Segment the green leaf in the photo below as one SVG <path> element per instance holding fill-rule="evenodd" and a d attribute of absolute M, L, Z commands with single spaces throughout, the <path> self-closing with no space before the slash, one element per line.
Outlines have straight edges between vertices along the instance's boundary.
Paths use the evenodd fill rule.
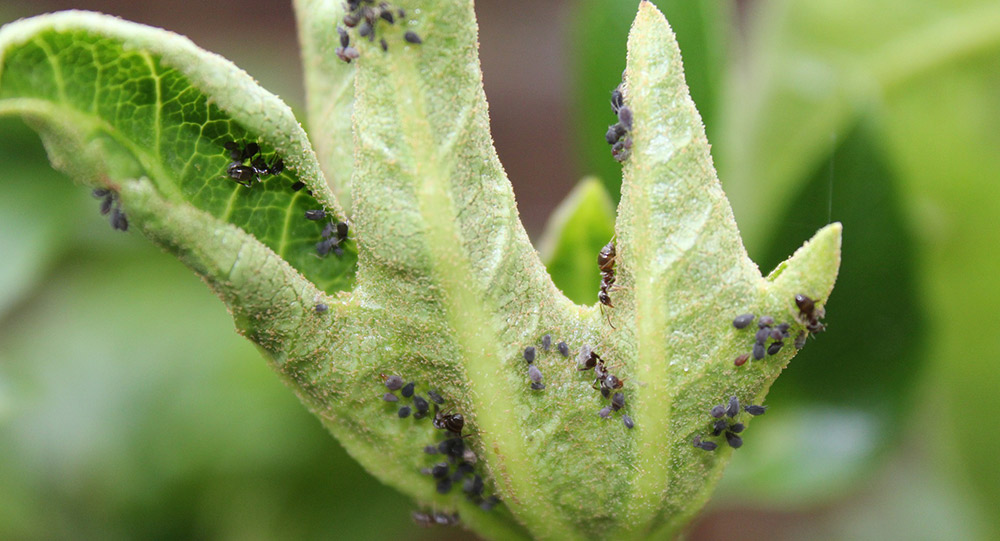
<path fill-rule="evenodd" d="M 732 316 L 748 311 L 771 314 L 800 331 L 793 295 L 804 292 L 824 306 L 832 289 L 840 259 L 840 225 L 827 226 L 765 279 L 747 256 L 712 165 L 703 126 L 685 85 L 677 44 L 663 16 L 648 2 L 642 2 L 629 39 L 626 102 L 635 114 L 632 157 L 626 162 L 622 205 L 617 222 L 617 274 L 606 319 L 598 305 L 576 306 L 556 289 L 520 223 L 511 187 L 493 149 L 477 51 L 477 34 L 473 4 L 413 0 L 407 20 L 377 30 L 390 47 L 359 39 L 354 108 L 353 229 L 359 241 L 357 286 L 329 296 L 254 230 L 290 216 L 261 215 L 245 223 L 228 223 L 184 194 L 130 138 L 104 136 L 104 123 L 85 131 L 44 113 L 73 102 L 59 84 L 31 113 L 44 120 L 51 155 L 65 165 L 69 147 L 91 168 L 100 152 L 108 153 L 117 191 L 139 230 L 194 269 L 229 306 L 239 331 L 252 340 L 351 455 L 381 480 L 432 508 L 458 512 L 464 525 L 494 538 L 641 538 L 675 533 L 702 506 L 732 454 L 729 448 L 710 453 L 692 447 L 693 438 L 710 430 L 709 408 L 734 396 L 757 404 L 795 352 L 790 346 L 763 361 L 736 368 L 732 359 L 751 348 L 752 334 L 732 328 Z M 70 24 L 78 13 L 20 23 L 0 31 L 5 68 L 0 74 L 0 105 L 23 111 L 26 103 L 6 95 L 44 87 L 44 78 L 29 87 L 10 73 L 73 74 L 74 70 L 26 68 L 61 61 L 77 41 L 107 44 L 108 27 L 118 28 L 116 58 L 131 59 L 137 51 L 160 50 L 164 66 L 172 66 L 180 38 L 90 16 L 86 32 Z M 383 400 L 385 373 L 414 382 L 420 394 L 434 388 L 444 399 L 444 409 L 464 415 L 466 440 L 489 494 L 499 494 L 504 505 L 489 513 L 455 490 L 435 490 L 436 482 L 420 471 L 438 461 L 421 451 L 442 437 L 429 418 L 399 417 L 396 405 Z M 241 114 L 232 67 L 203 53 L 193 53 L 186 64 L 191 84 L 225 78 L 230 85 L 210 87 L 213 103 L 235 106 L 234 120 L 261 122 L 260 142 L 274 147 L 302 176 L 330 211 L 337 213 L 299 132 L 257 112 Z M 539 353 L 535 362 L 547 387 L 533 391 L 522 352 L 545 333 L 568 343 L 573 355 L 591 346 L 623 381 L 627 405 L 611 422 L 596 415 L 607 402 L 593 386 L 594 378 L 554 351 Z M 122 88 L 142 87 L 144 62 L 118 73 Z M 45 39 L 65 44 L 57 55 L 37 53 Z M 244 90 L 268 105 L 268 95 L 249 85 Z M 289 198 L 289 189 L 270 179 L 266 186 Z M 404 30 L 419 33 L 423 44 L 403 39 Z M 137 140 L 148 141 L 152 134 L 138 130 Z M 274 130 L 286 138 L 272 144 Z M 301 156 L 287 152 L 298 143 Z M 631 430 L 622 415 L 635 419 Z"/>
<path fill-rule="evenodd" d="M 353 141 L 351 127 L 352 106 L 354 98 L 354 80 L 357 63 L 346 64 L 338 58 L 335 52 L 340 45 L 339 36 L 333 29 L 338 26 L 343 27 L 342 19 L 345 14 L 345 3 L 341 0 L 294 0 L 304 70 L 310 137 L 330 187 L 338 197 L 340 203 L 347 209 L 351 208 L 351 177 L 353 169 Z"/>
<path fill-rule="evenodd" d="M 596 300 L 601 281 L 600 274 L 594 266 L 595 256 L 614 235 L 614 207 L 611 198 L 598 179 L 587 178 L 582 180 L 556 209 L 549 220 L 539 245 L 540 254 L 555 285 L 571 300 L 580 304 L 592 304 Z"/>
<path fill-rule="evenodd" d="M 324 224 L 303 219 L 306 209 L 326 208 L 340 220 L 344 216 L 327 189 L 305 135 L 288 109 L 277 97 L 257 87 L 251 78 L 224 59 L 198 49 L 186 39 L 171 33 L 85 12 L 68 12 L 29 19 L 5 26 L 0 41 L 0 114 L 19 114 L 40 131 L 54 165 L 91 186 L 120 190 L 132 179 L 147 176 L 163 198 L 207 212 L 218 221 L 237 225 L 279 255 L 328 293 L 349 288 L 353 277 L 354 249 L 349 249 L 343 258 L 318 258 L 314 248 Z M 287 170 L 247 189 L 226 177 L 229 158 L 223 146 L 228 141 L 258 141 L 268 162 L 283 158 Z M 288 187 L 300 180 L 312 191 L 291 191 Z"/>

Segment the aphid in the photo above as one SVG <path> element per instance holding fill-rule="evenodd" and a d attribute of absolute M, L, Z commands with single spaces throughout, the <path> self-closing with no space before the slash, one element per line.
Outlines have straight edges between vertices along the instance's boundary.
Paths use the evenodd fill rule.
<path fill-rule="evenodd" d="M 386 387 L 390 390 L 394 391 L 400 389 L 403 385 L 403 380 L 400 376 L 396 375 L 385 376 L 384 374 L 380 374 L 381 377 Z"/>
<path fill-rule="evenodd" d="M 765 349 L 763 343 L 756 343 L 753 347 L 753 356 L 755 360 L 762 360 L 765 356 Z"/>
<path fill-rule="evenodd" d="M 300 190 L 304 187 L 305 187 L 305 182 L 299 181 L 298 181 L 291 185 L 291 189 L 296 192 Z"/>
<path fill-rule="evenodd" d="M 121 209 L 120 206 L 116 206 L 111 210 L 110 221 L 111 225 L 115 230 L 126 231 L 128 230 L 128 221 L 125 214 Z"/>
<path fill-rule="evenodd" d="M 350 28 L 355 28 L 360 21 L 360 15 L 352 13 L 348 13 L 348 14 L 344 16 L 343 21 L 345 25 Z"/>
<path fill-rule="evenodd" d="M 453 481 L 458 481 L 468 474 L 473 472 L 473 467 L 470 463 L 462 462 L 457 466 L 455 471 L 451 477 Z"/>
<path fill-rule="evenodd" d="M 797 335 L 794 342 L 794 347 L 797 349 L 802 349 L 806 343 L 807 336 L 804 331 L 800 331 Z"/>
<path fill-rule="evenodd" d="M 717 448 L 717 444 L 713 442 L 709 441 L 702 441 L 701 436 L 695 436 L 693 443 L 694 447 L 702 449 L 708 451 L 713 451 Z"/>
<path fill-rule="evenodd" d="M 624 106 L 624 100 L 623 95 L 621 91 L 621 87 L 620 85 L 614 89 L 611 94 L 611 105 L 613 113 L 617 114 L 620 108 Z"/>
<path fill-rule="evenodd" d="M 631 109 L 626 106 L 621 106 L 617 112 L 618 117 L 621 124 L 625 130 L 631 130 L 633 118 Z"/>
<path fill-rule="evenodd" d="M 448 478 L 445 478 L 438 481 L 436 485 L 436 489 L 439 494 L 446 494 L 451 491 L 452 485 L 452 480 Z"/>
<path fill-rule="evenodd" d="M 383 400 L 387 402 L 396 402 L 399 400 L 397 396 L 390 392 L 386 392 L 382 397 Z"/>
<path fill-rule="evenodd" d="M 548 352 L 550 350 L 552 341 L 551 335 L 545 333 L 541 339 L 541 345 L 544 351 Z"/>
<path fill-rule="evenodd" d="M 99 211 L 101 215 L 107 215 L 110 211 L 114 202 L 114 196 L 108 195 L 103 198 Z"/>
<path fill-rule="evenodd" d="M 339 59 L 340 59 L 346 63 L 350 63 L 354 60 L 360 57 L 359 51 L 353 47 L 341 47 L 337 48 L 335 52 Z"/>
<path fill-rule="evenodd" d="M 741 366 L 746 363 L 750 356 L 749 352 L 738 356 L 734 359 L 734 365 L 738 367 Z"/>
<path fill-rule="evenodd" d="M 384 38 L 380 38 L 380 46 L 384 53 L 388 51 L 388 44 Z"/>
<path fill-rule="evenodd" d="M 610 415 L 612 411 L 612 407 L 610 406 L 605 406 L 605 407 L 600 410 L 599 409 L 598 415 L 602 418 L 608 418 Z"/>
<path fill-rule="evenodd" d="M 747 313 L 736 317 L 733 321 L 733 326 L 737 329 L 743 329 L 750 325 L 750 324 L 756 316 L 751 313 Z"/>
<path fill-rule="evenodd" d="M 775 328 L 770 331 L 770 333 L 769 337 L 774 340 L 779 341 L 783 339 L 785 337 L 783 332 L 777 328 Z"/>
<path fill-rule="evenodd" d="M 460 434 L 464 426 L 464 417 L 459 413 L 452 414 L 443 412 L 437 412 L 433 421 L 433 426 L 438 429 L 444 430 L 456 434 Z"/>
<path fill-rule="evenodd" d="M 324 209 L 318 209 L 314 210 L 306 210 L 304 214 L 305 218 L 309 220 L 316 221 L 322 220 L 326 218 L 327 215 Z"/>
<path fill-rule="evenodd" d="M 634 428 L 634 422 L 630 416 L 626 414 L 622 416 L 622 419 L 623 423 L 626 427 L 626 428 L 630 429 Z"/>
<path fill-rule="evenodd" d="M 712 407 L 711 412 L 711 416 L 715 418 L 721 418 L 725 415 L 726 411 L 725 406 L 721 405 L 717 405 Z"/>
<path fill-rule="evenodd" d="M 349 46 L 350 40 L 349 34 L 342 28 L 338 26 L 336 30 L 339 35 L 340 43 L 341 47 L 345 48 Z"/>
<path fill-rule="evenodd" d="M 371 24 L 366 21 L 359 27 L 359 35 L 362 37 L 368 37 L 373 35 L 374 30 Z"/>
<path fill-rule="evenodd" d="M 531 389 L 537 391 L 543 390 L 546 388 L 545 384 L 544 384 L 540 382 L 532 382 L 530 386 Z"/>
<path fill-rule="evenodd" d="M 770 328 L 760 328 L 756 333 L 755 338 L 756 343 L 763 345 L 767 340 L 770 336 Z"/>
<path fill-rule="evenodd" d="M 616 392 L 612 397 L 611 401 L 612 409 L 616 411 L 624 408 L 625 404 L 625 398 L 623 392 Z"/>
<path fill-rule="evenodd" d="M 619 123 L 609 126 L 609 127 L 605 135 L 606 141 L 609 145 L 613 145 L 621 139 L 621 137 L 625 135 L 627 130 Z"/>
<path fill-rule="evenodd" d="M 760 405 L 745 405 L 744 409 L 747 413 L 754 416 L 763 415 L 766 411 L 767 407 Z"/>
<path fill-rule="evenodd" d="M 495 496 L 492 495 L 482 501 L 479 505 L 482 510 L 487 511 L 491 511 L 501 501 Z"/>
<path fill-rule="evenodd" d="M 769 346 L 767 350 L 767 354 L 772 356 L 780 352 L 784 342 L 779 341 L 775 341 Z"/>
<path fill-rule="evenodd" d="M 771 316 L 765 316 L 760 317 L 758 321 L 758 328 L 762 329 L 774 325 L 774 318 Z"/>
<path fill-rule="evenodd" d="M 424 452 L 429 455 L 434 455 L 439 453 L 437 446 L 432 445 L 428 445 L 424 447 Z"/>
<path fill-rule="evenodd" d="M 429 404 L 426 399 L 419 395 L 413 395 L 413 403 L 418 412 L 427 412 L 429 409 Z"/>
<path fill-rule="evenodd" d="M 605 387 L 601 387 L 600 391 L 603 398 L 609 398 L 610 396 L 610 389 Z"/>
<path fill-rule="evenodd" d="M 540 383 L 542 380 L 542 374 L 536 365 L 532 364 L 528 369 L 528 373 L 529 377 L 533 383 Z"/>
<path fill-rule="evenodd" d="M 414 523 L 421 527 L 428 528 L 434 525 L 434 519 L 430 514 L 418 511 L 414 511 L 410 514 Z"/>
<path fill-rule="evenodd" d="M 413 418 L 417 420 L 423 419 L 424 418 L 428 415 L 428 411 L 417 411 L 413 413 Z"/>
<path fill-rule="evenodd" d="M 740 408 L 738 399 L 736 396 L 732 396 L 729 401 L 729 405 L 726 412 L 729 417 L 732 418 L 736 416 L 739 412 Z"/>
<path fill-rule="evenodd" d="M 719 436 L 722 432 L 728 428 L 728 423 L 725 419 L 720 419 L 715 422 L 713 426 L 712 436 Z"/>
<path fill-rule="evenodd" d="M 600 250 L 597 260 L 602 278 L 598 298 L 603 312 L 605 306 L 612 308 L 614 307 L 611 300 L 609 292 L 615 282 L 615 273 L 616 247 L 614 238 Z M 610 314 L 607 315 L 609 325 L 614 328 L 610 320 Z"/>
<path fill-rule="evenodd" d="M 450 469 L 450 466 L 448 462 L 440 462 L 433 465 L 431 472 L 433 477 L 439 479 L 447 477 Z"/>
<path fill-rule="evenodd" d="M 387 10 L 384 10 L 379 13 L 380 17 L 386 21 L 390 24 L 392 24 L 395 22 L 394 19 L 392 12 Z"/>
<path fill-rule="evenodd" d="M 632 144 L 632 139 L 626 136 L 612 146 L 612 156 L 620 163 L 625 161 L 629 157 Z"/>
<path fill-rule="evenodd" d="M 790 328 L 791 324 L 786 322 L 778 325 L 777 324 L 776 330 L 780 331 L 782 333 L 783 337 L 787 337 L 789 336 L 788 332 Z"/>
<path fill-rule="evenodd" d="M 733 432 L 734 433 L 740 433 L 745 429 L 745 425 L 742 423 L 735 423 L 729 427 L 729 430 Z"/>
<path fill-rule="evenodd" d="M 533 363 L 536 357 L 536 350 L 534 346 L 529 346 L 524 349 L 523 356 L 526 362 L 530 364 Z"/>
<path fill-rule="evenodd" d="M 726 430 L 725 436 L 728 444 L 734 449 L 742 447 L 743 442 L 742 438 L 734 433 Z"/>
<path fill-rule="evenodd" d="M 415 382 L 408 382 L 402 389 L 401 394 L 405 397 L 409 398 L 414 394 Z"/>
<path fill-rule="evenodd" d="M 557 349 L 562 356 L 568 358 L 570 352 L 568 344 L 564 341 L 560 341 L 557 345 Z"/>
<path fill-rule="evenodd" d="M 465 449 L 462 454 L 462 460 L 470 465 L 474 465 L 478 461 L 478 457 L 472 449 Z"/>
<path fill-rule="evenodd" d="M 409 43 L 416 44 L 421 44 L 422 40 L 417 33 L 411 31 L 407 31 L 404 35 L 404 40 Z"/>
<path fill-rule="evenodd" d="M 317 313 L 325 313 L 329 309 L 328 305 L 327 305 L 323 303 L 317 303 L 314 308 Z"/>
<path fill-rule="evenodd" d="M 409 416 L 412 410 L 411 410 L 410 406 L 403 406 L 398 410 L 398 414 L 399 418 L 405 418 Z"/>
<path fill-rule="evenodd" d="M 342 240 L 347 238 L 349 233 L 349 224 L 346 222 L 337 222 L 336 227 L 337 233 L 337 237 Z"/>
<path fill-rule="evenodd" d="M 427 392 L 428 396 L 434 403 L 439 404 L 444 404 L 444 398 L 440 394 L 433 390 L 428 390 Z"/>

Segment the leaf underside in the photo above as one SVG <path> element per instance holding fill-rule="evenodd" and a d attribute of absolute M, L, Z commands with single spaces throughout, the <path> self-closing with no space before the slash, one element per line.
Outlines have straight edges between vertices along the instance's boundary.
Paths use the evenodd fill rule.
<path fill-rule="evenodd" d="M 256 343 L 308 406 L 356 459 L 380 479 L 435 509 L 458 510 L 465 524 L 487 537 L 568 539 L 639 538 L 676 532 L 703 505 L 731 454 L 728 448 L 708 453 L 690 446 L 693 436 L 705 434 L 711 406 L 736 395 L 745 403 L 759 403 L 795 348 L 738 369 L 731 360 L 751 347 L 752 332 L 732 329 L 732 316 L 751 311 L 795 324 L 793 295 L 804 292 L 824 304 L 834 284 L 840 255 L 840 225 L 827 227 L 765 279 L 745 254 L 730 208 L 716 178 L 700 118 L 688 94 L 673 33 L 655 6 L 643 1 L 629 39 L 626 103 L 634 111 L 633 152 L 625 164 L 622 201 L 615 229 L 618 241 L 617 278 L 610 307 L 576 306 L 555 287 L 519 222 L 511 187 L 493 149 L 477 51 L 477 30 L 472 3 L 417 0 L 407 5 L 408 19 L 378 27 L 390 50 L 359 40 L 353 104 L 352 241 L 342 257 L 319 258 L 313 249 L 322 225 L 303 219 L 303 210 L 322 207 L 338 219 L 343 216 L 300 129 L 286 108 L 233 66 L 168 33 L 94 15 L 71 13 L 23 21 L 0 31 L 0 112 L 20 113 L 39 126 L 54 162 L 88 183 L 115 189 L 140 230 L 185 261 L 229 304 L 239 330 Z M 442 495 L 420 470 L 438 461 L 421 451 L 442 438 L 429 419 L 398 418 L 396 405 L 384 402 L 381 374 L 399 374 L 424 396 L 432 388 L 445 398 L 444 409 L 462 413 L 487 491 L 505 502 L 491 513 L 480 509 L 456 489 Z M 222 177 L 228 162 L 221 145 L 229 139 L 259 141 L 266 154 L 283 158 L 289 171 L 246 189 Z M 625 383 L 626 408 L 605 420 L 596 414 L 607 402 L 592 386 L 593 372 L 579 372 L 572 357 L 590 345 Z M 545 390 L 532 391 L 522 353 L 546 334 L 569 345 L 571 357 L 540 351 L 535 363 L 544 376 Z M 420 46 L 402 40 L 404 28 L 424 38 Z M 620 419 L 625 413 L 636 422 L 630 431 Z M 304 181 L 313 195 L 290 187 Z M 326 313 L 313 310 L 319 300 L 330 306 Z"/>

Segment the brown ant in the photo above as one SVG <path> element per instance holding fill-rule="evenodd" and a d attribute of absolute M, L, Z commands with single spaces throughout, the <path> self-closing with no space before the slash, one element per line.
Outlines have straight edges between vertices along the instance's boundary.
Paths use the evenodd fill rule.
<path fill-rule="evenodd" d="M 600 250 L 597 260 L 601 274 L 602 280 L 598 297 L 601 307 L 602 315 L 606 315 L 609 324 L 614 330 L 614 326 L 610 320 L 610 314 L 604 314 L 604 305 L 610 308 L 614 307 L 609 293 L 615 282 L 615 274 L 616 252 L 615 240 L 613 239 Z"/>

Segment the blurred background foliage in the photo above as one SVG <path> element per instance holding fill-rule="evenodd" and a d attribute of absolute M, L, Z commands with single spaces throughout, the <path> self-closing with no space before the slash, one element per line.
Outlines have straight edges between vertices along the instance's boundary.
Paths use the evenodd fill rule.
<path fill-rule="evenodd" d="M 1000 529 L 999 433 L 987 421 L 1000 386 L 1000 336 L 992 316 L 1000 299 L 1000 174 L 1000 4 L 992 0 L 659 0 L 679 39 L 691 92 L 705 120 L 717 165 L 752 257 L 765 273 L 830 220 L 845 223 L 844 266 L 827 310 L 829 331 L 802 351 L 769 394 L 770 414 L 751 431 L 709 506 L 687 535 L 694 539 L 989 539 Z M 366 476 L 269 371 L 251 345 L 234 334 L 226 311 L 183 266 L 137 237 L 110 231 L 87 192 L 51 170 L 36 136 L 15 119 L 0 122 L 0 539 L 295 539 L 468 538 L 461 530 L 422 531 L 409 524 L 410 502 Z M 626 35 L 636 8 L 633 0 L 479 0 L 484 77 L 498 151 L 515 186 L 523 219 L 560 287 L 578 303 L 597 301 L 596 253 L 610 236 L 621 173 L 601 135 L 613 120 L 607 99 L 624 69 Z M 291 7 L 281 2 L 44 1 L 30 4 L 0 0 L 0 20 L 71 7 L 101 10 L 189 35 L 200 45 L 230 58 L 298 108 L 302 101 Z"/>

